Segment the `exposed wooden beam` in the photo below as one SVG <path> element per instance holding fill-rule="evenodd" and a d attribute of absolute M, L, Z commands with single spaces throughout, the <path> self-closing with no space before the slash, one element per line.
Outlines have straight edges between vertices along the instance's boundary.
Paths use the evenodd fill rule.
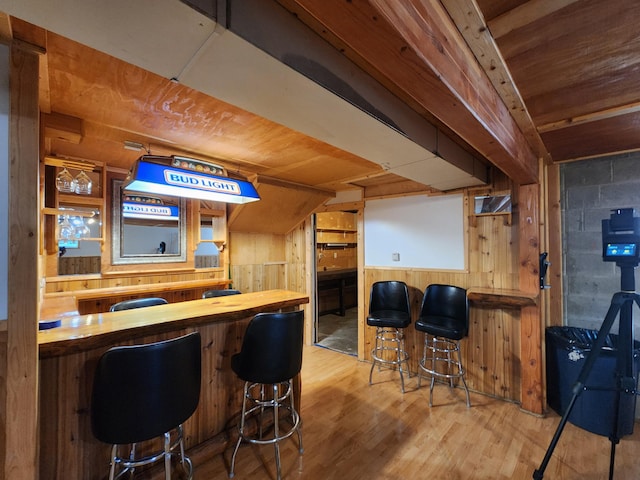
<path fill-rule="evenodd" d="M 279 2 L 328 41 L 419 113 L 433 117 L 519 184 L 535 183 L 538 179 L 538 160 L 504 104 L 469 50 L 454 24 L 439 2 L 435 0 L 424 2 L 388 2 L 380 0 L 370 0 L 366 2 L 345 2 L 337 0 L 279 0 Z"/>
<path fill-rule="evenodd" d="M 494 38 L 497 39 L 513 31 L 541 18 L 551 14 L 579 0 L 529 0 L 529 1 L 503 14 L 488 22 L 489 28 Z"/>
<path fill-rule="evenodd" d="M 491 83 L 479 66 L 458 30 L 438 0 L 401 2 L 387 2 L 383 0 L 370 1 L 399 33 L 436 77 L 442 82 L 457 101 L 461 102 L 470 118 L 460 119 L 460 124 L 452 124 L 451 119 L 445 122 L 464 139 L 481 152 L 485 153 L 492 162 L 520 184 L 536 183 L 538 179 L 537 159 L 513 118 Z M 482 145 L 487 139 L 465 132 L 470 126 L 481 131 L 482 137 L 488 136 L 501 150 L 490 153 L 486 145 Z"/>
<path fill-rule="evenodd" d="M 549 160 L 550 156 L 538 133 L 518 89 L 516 87 L 510 72 L 486 24 L 485 19 L 476 1 L 470 0 L 463 2 L 456 0 L 440 0 L 455 23 L 478 62 L 482 67 L 486 74 L 530 144 L 535 151 L 538 157 Z"/>

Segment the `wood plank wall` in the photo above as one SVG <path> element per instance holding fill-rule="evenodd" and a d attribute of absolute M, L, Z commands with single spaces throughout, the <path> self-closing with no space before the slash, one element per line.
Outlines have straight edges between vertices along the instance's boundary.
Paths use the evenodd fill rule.
<path fill-rule="evenodd" d="M 361 359 L 369 362 L 374 330 L 366 326 L 364 316 L 368 308 L 368 293 L 373 281 L 394 279 L 403 280 L 410 286 L 414 317 L 418 315 L 423 291 L 429 283 L 449 283 L 467 288 L 474 287 L 517 289 L 519 285 L 518 256 L 518 228 L 509 216 L 473 216 L 468 210 L 468 272 L 436 271 L 417 269 L 365 268 L 360 304 L 364 305 L 359 321 L 364 347 Z M 520 310 L 516 308 L 496 308 L 473 305 L 469 338 L 462 343 L 463 360 L 467 366 L 469 388 L 510 401 L 520 401 Z M 244 292 L 257 291 L 266 288 L 284 288 L 296 291 L 306 291 L 307 273 L 304 260 L 304 245 L 311 247 L 305 227 L 301 225 L 286 235 L 230 233 L 230 247 L 231 279 L 234 287 Z M 406 332 L 412 371 L 417 371 L 417 361 L 422 352 L 423 337 L 411 326 Z M 505 181 L 494 187 L 496 191 L 511 191 L 511 185 Z M 470 201 L 465 202 L 471 209 L 473 192 L 469 192 Z"/>
<path fill-rule="evenodd" d="M 59 275 L 70 275 L 85 274 L 100 273 L 101 263 L 101 256 L 79 256 L 77 257 L 63 257 L 58 259 L 59 266 L 58 267 L 58 271 Z"/>
<path fill-rule="evenodd" d="M 518 289 L 518 228 L 508 216 L 473 216 L 468 211 L 468 272 L 437 271 L 411 269 L 365 268 L 361 302 L 364 306 L 360 320 L 360 330 L 364 338 L 364 351 L 361 359 L 369 361 L 373 340 L 373 329 L 365 326 L 364 315 L 368 308 L 368 293 L 373 282 L 380 280 L 399 279 L 410 285 L 414 319 L 418 313 L 423 291 L 429 283 L 449 283 L 467 288 L 478 287 Z M 469 388 L 497 397 L 520 402 L 520 310 L 516 308 L 496 308 L 473 305 L 469 338 L 463 344 L 463 359 L 468 369 Z M 231 255 L 231 279 L 234 287 L 246 292 L 264 289 L 265 285 L 297 291 L 305 291 L 306 273 L 303 249 L 308 235 L 302 225 L 286 235 L 230 233 Z M 407 331 L 407 345 L 412 359 L 410 364 L 413 371 L 417 371 L 417 362 L 422 350 L 423 337 L 411 326 Z M 509 190 L 509 185 L 499 185 L 499 191 Z"/>
<path fill-rule="evenodd" d="M 304 222 L 285 235 L 257 233 L 231 232 L 230 237 L 231 252 L 230 257 L 230 277 L 233 287 L 244 293 L 272 289 L 283 289 L 300 292 L 307 292 L 307 229 Z"/>
<path fill-rule="evenodd" d="M 413 319 L 418 315 L 424 290 L 430 283 L 440 283 L 456 285 L 465 288 L 477 287 L 505 289 L 518 289 L 519 284 L 518 259 L 518 229 L 510 216 L 500 215 L 474 216 L 471 211 L 474 193 L 467 191 L 467 204 L 468 260 L 468 272 L 438 271 L 415 269 L 366 268 L 364 274 L 364 312 L 368 311 L 369 292 L 373 282 L 383 280 L 402 280 L 409 286 L 412 304 Z M 520 401 L 522 394 L 520 384 L 520 310 L 516 308 L 497 308 L 472 304 L 469 336 L 462 343 L 463 362 L 467 369 L 467 382 L 471 389 L 506 400 Z M 417 373 L 419 358 L 422 354 L 424 336 L 412 326 L 406 329 L 406 347 L 410 354 L 410 369 Z M 364 334 L 364 359 L 370 361 L 374 340 L 374 329 L 366 326 L 365 319 L 360 317 L 360 327 Z M 496 191 L 512 190 L 506 182 L 497 186 Z"/>
<path fill-rule="evenodd" d="M 495 308 L 472 305 L 471 311 L 469 336 L 461 344 L 463 362 L 467 369 L 467 383 L 471 389 L 506 400 L 519 401 L 521 397 L 519 364 L 520 350 L 519 310 L 512 308 Z M 399 270 L 365 269 L 365 290 L 368 292 L 373 282 L 383 280 L 402 280 L 410 287 L 410 299 L 412 303 L 412 316 L 414 320 L 418 315 L 424 290 L 427 285 L 434 283 L 452 284 L 466 288 L 477 285 L 486 275 L 469 273 L 437 272 L 422 270 Z M 418 361 L 422 353 L 424 337 L 422 333 L 416 331 L 413 325 L 405 330 L 406 347 L 410 355 L 410 367 L 412 372 L 418 372 Z M 368 327 L 361 318 L 361 328 L 364 332 L 365 356 L 366 361 L 371 361 L 370 353 L 374 342 L 374 328 Z M 366 298 L 365 312 L 370 299 Z"/>

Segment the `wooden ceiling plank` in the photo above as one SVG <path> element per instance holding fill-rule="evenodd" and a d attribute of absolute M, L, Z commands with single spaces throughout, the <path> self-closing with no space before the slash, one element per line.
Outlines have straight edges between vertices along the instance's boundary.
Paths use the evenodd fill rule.
<path fill-rule="evenodd" d="M 556 162 L 583 159 L 635 151 L 639 149 L 638 140 L 640 136 L 640 111 L 624 115 L 620 115 L 601 120 L 570 126 L 565 129 L 546 132 L 542 136 Z"/>
<path fill-rule="evenodd" d="M 640 112 L 640 102 L 624 105 L 573 117 L 539 126 L 538 131 L 543 133 L 568 127 L 615 117 L 632 113 Z"/>
<path fill-rule="evenodd" d="M 492 35 L 496 39 L 504 36 L 511 32 L 553 13 L 579 0 L 531 0 L 487 22 Z"/>
<path fill-rule="evenodd" d="M 608 2 L 605 9 L 600 0 L 587 0 L 567 7 L 553 16 L 530 24 L 496 41 L 534 120 L 538 122 L 539 115 L 552 109 L 558 110 L 568 103 L 572 106 L 594 98 L 612 98 L 630 90 L 637 90 L 632 80 L 638 76 L 640 46 L 636 31 L 640 16 L 640 12 L 634 4 L 622 1 Z M 613 101 L 613 105 L 622 104 L 633 100 Z M 541 97 L 536 106 L 531 104 L 537 97 Z M 556 120 L 574 115 L 552 118 Z"/>

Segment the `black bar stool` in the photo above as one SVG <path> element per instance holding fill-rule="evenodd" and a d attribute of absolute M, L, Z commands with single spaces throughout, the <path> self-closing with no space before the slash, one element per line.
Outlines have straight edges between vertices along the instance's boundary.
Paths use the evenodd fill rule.
<path fill-rule="evenodd" d="M 425 333 L 425 339 L 423 357 L 419 363 L 418 384 L 419 389 L 421 377 L 420 371 L 424 371 L 431 376 L 429 403 L 432 407 L 433 389 L 436 378 L 450 382 L 450 388 L 454 388 L 454 379 L 460 378 L 466 394 L 466 401 L 467 407 L 471 407 L 469 392 L 465 378 L 465 370 L 462 364 L 459 341 L 468 335 L 469 321 L 469 304 L 466 290 L 456 286 L 437 284 L 433 284 L 428 286 L 424 293 L 420 316 L 414 325 L 417 330 Z"/>
<path fill-rule="evenodd" d="M 149 298 L 140 298 L 122 301 L 112 305 L 110 308 L 110 312 L 132 309 L 148 307 L 151 306 L 168 304 L 168 301 L 163 298 L 157 297 L 151 297 Z"/>
<path fill-rule="evenodd" d="M 245 382 L 242 409 L 239 426 L 239 436 L 232 455 L 229 474 L 230 479 L 234 476 L 235 459 L 240 445 L 243 441 L 255 444 L 273 444 L 275 449 L 277 480 L 281 480 L 281 471 L 279 443 L 297 432 L 299 454 L 303 453 L 302 437 L 300 430 L 300 418 L 295 406 L 292 379 L 300 373 L 302 362 L 304 312 L 300 310 L 286 313 L 262 313 L 255 316 L 247 327 L 240 352 L 232 356 L 231 363 L 232 370 Z M 249 429 L 248 424 L 256 426 Z"/>
<path fill-rule="evenodd" d="M 193 414 L 199 402 L 201 379 L 201 340 L 198 331 L 178 338 L 149 344 L 113 347 L 103 354 L 98 362 L 94 379 L 91 404 L 91 419 L 93 435 L 99 440 L 112 445 L 109 479 L 114 480 L 128 473 L 132 475 L 136 468 L 164 460 L 166 480 L 171 480 L 171 458 L 176 455 L 189 480 L 193 478 L 193 467 L 189 458 L 184 454 L 183 431 L 182 424 Z M 159 437 L 163 439 L 162 449 L 150 451 L 157 444 L 153 440 Z M 126 455 L 119 455 L 119 449 L 129 445 Z M 139 450 L 146 452 L 140 456 Z"/>
<path fill-rule="evenodd" d="M 375 346 L 371 353 L 373 360 L 368 383 L 371 384 L 373 371 L 376 365 L 389 365 L 398 367 L 401 381 L 401 391 L 405 393 L 402 363 L 407 366 L 407 374 L 410 378 L 408 362 L 409 354 L 405 351 L 403 330 L 411 323 L 411 315 L 408 288 L 404 282 L 396 281 L 379 281 L 372 285 L 370 295 L 369 314 L 367 318 L 367 325 L 376 327 Z M 387 354 L 393 352 L 392 356 Z"/>

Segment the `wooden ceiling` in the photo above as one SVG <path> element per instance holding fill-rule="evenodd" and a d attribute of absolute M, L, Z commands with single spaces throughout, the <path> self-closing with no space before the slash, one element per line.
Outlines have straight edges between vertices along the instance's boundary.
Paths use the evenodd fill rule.
<path fill-rule="evenodd" d="M 557 162 L 636 150 L 640 147 L 640 39 L 637 27 L 640 23 L 640 10 L 636 2 L 625 0 L 602 1 L 594 0 L 529 0 L 478 0 L 479 9 L 523 103 L 517 102 L 512 93 L 512 88 L 496 79 L 494 84 L 524 132 L 529 132 L 531 123 L 543 141 L 544 153 Z M 473 45 L 471 25 L 467 25 L 465 38 Z M 491 71 L 491 64 L 484 60 L 485 70 Z M 446 5 L 455 4 L 455 0 L 447 0 Z M 483 29 L 476 24 L 476 33 Z M 474 51 L 480 51 L 476 41 Z M 454 17 L 460 25 L 459 14 Z"/>
<path fill-rule="evenodd" d="M 380 0 L 277 0 L 281 5 L 417 112 L 458 141 L 465 149 L 494 165 L 519 184 L 538 182 L 538 158 L 558 162 L 640 149 L 640 36 L 637 32 L 640 10 L 629 0 L 466 0 L 410 0 L 399 2 Z M 393 185 L 398 192 L 429 188 L 385 172 L 380 165 L 305 134 L 95 50 L 17 18 L 2 15 L 0 33 L 44 47 L 41 108 L 52 133 L 46 143 L 47 153 L 98 160 L 126 170 L 140 153 L 123 149 L 124 140 L 140 142 L 154 154 L 185 154 L 222 161 L 230 171 L 246 175 L 257 174 L 321 189 L 336 190 Z M 81 141 L 75 144 L 65 132 L 76 118 L 82 121 Z"/>

